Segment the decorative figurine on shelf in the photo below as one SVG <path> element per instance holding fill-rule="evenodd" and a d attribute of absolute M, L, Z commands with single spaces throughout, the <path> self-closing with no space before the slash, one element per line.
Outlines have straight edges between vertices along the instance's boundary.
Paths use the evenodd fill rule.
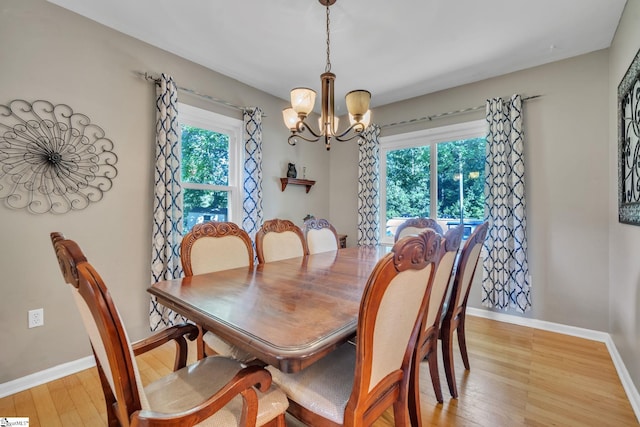
<path fill-rule="evenodd" d="M 297 177 L 297 173 L 296 168 L 294 163 L 288 163 L 288 166 L 287 177 L 291 178 L 295 178 Z"/>

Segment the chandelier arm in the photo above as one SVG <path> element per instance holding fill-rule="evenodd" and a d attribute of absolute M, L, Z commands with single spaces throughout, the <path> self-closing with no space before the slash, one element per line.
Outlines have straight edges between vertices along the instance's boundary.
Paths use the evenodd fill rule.
<path fill-rule="evenodd" d="M 295 139 L 298 138 L 310 142 L 316 142 L 323 136 L 321 131 L 317 133 L 307 124 L 305 120 L 301 118 L 296 124 L 296 129 L 291 130 L 291 134 L 288 139 L 288 143 L 291 145 L 295 145 Z M 305 133 L 311 134 L 313 136 L 306 136 Z"/>
<path fill-rule="evenodd" d="M 297 138 L 299 138 L 308 142 L 316 142 L 321 138 L 319 137 L 311 138 L 296 132 L 292 132 L 292 133 L 288 138 L 288 143 L 291 145 L 296 145 L 295 140 Z"/>
<path fill-rule="evenodd" d="M 300 119 L 297 123 L 295 132 L 298 134 L 301 134 L 306 131 L 313 135 L 316 139 L 313 141 L 317 141 L 322 135 L 323 137 L 322 129 L 320 129 L 320 131 L 316 133 L 311 126 L 308 125 L 304 119 Z"/>
<path fill-rule="evenodd" d="M 351 140 L 357 137 L 362 137 L 362 133 L 364 132 L 365 128 L 362 123 L 355 123 L 352 125 L 343 132 L 339 134 L 332 136 L 338 141 L 343 142 Z M 354 132 L 353 136 L 346 137 L 350 132 Z"/>

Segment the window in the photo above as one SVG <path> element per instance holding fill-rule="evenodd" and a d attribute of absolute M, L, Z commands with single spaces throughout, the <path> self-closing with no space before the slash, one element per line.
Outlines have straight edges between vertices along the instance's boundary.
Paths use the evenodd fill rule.
<path fill-rule="evenodd" d="M 465 238 L 484 219 L 484 176 L 486 136 L 486 124 L 484 120 L 471 122 L 381 138 L 380 163 L 381 168 L 380 185 L 381 243 L 393 243 L 396 227 L 410 217 L 427 217 L 436 218 L 445 230 L 461 223 L 465 223 Z"/>
<path fill-rule="evenodd" d="M 183 231 L 185 235 L 195 224 L 211 220 L 237 222 L 241 220 L 241 196 L 240 179 L 242 159 L 241 143 L 242 121 L 184 104 L 179 104 L 180 135 L 182 159 L 181 180 L 183 191 L 183 202 L 184 216 Z"/>

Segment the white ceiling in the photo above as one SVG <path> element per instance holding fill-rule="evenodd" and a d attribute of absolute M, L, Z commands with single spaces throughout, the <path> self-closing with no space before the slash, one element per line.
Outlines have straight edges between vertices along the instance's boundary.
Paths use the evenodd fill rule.
<path fill-rule="evenodd" d="M 352 89 L 366 89 L 372 92 L 373 107 L 555 61 L 609 47 L 627 0 L 339 0 L 330 8 L 332 72 L 337 75 L 335 87 L 337 100 Z M 117 30 L 281 98 L 288 99 L 291 87 L 304 86 L 320 91 L 320 75 L 325 69 L 326 51 L 325 28 L 325 7 L 315 0 L 50 0 L 49 1 Z M 336 108 L 340 111 L 345 107 L 337 103 Z M 157 72 L 164 70 L 135 70 Z"/>

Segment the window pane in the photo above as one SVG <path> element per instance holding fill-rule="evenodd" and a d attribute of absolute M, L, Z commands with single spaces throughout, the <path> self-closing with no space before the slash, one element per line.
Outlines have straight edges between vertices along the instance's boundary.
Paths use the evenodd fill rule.
<path fill-rule="evenodd" d="M 453 226 L 463 222 L 468 225 L 470 229 L 465 229 L 465 236 L 478 224 L 484 219 L 484 194 L 485 138 L 474 138 L 474 139 L 462 140 L 441 143 L 437 144 L 438 198 L 437 214 L 439 220 L 446 221 L 448 226 Z"/>
<path fill-rule="evenodd" d="M 185 235 L 196 224 L 211 220 L 220 221 L 227 221 L 228 215 L 228 192 L 224 191 L 201 190 L 191 189 L 184 189 L 183 199 L 184 219 L 183 227 Z"/>
<path fill-rule="evenodd" d="M 402 222 L 401 218 L 422 216 L 429 217 L 430 207 L 430 146 L 418 147 L 387 151 L 386 162 L 386 217 L 387 223 L 386 234 L 390 236 L 394 235 L 396 227 Z"/>
<path fill-rule="evenodd" d="M 218 185 L 228 185 L 229 181 L 228 177 L 229 173 L 229 136 L 224 134 L 186 125 L 181 125 L 182 135 L 182 181 L 188 183 L 196 183 Z"/>

